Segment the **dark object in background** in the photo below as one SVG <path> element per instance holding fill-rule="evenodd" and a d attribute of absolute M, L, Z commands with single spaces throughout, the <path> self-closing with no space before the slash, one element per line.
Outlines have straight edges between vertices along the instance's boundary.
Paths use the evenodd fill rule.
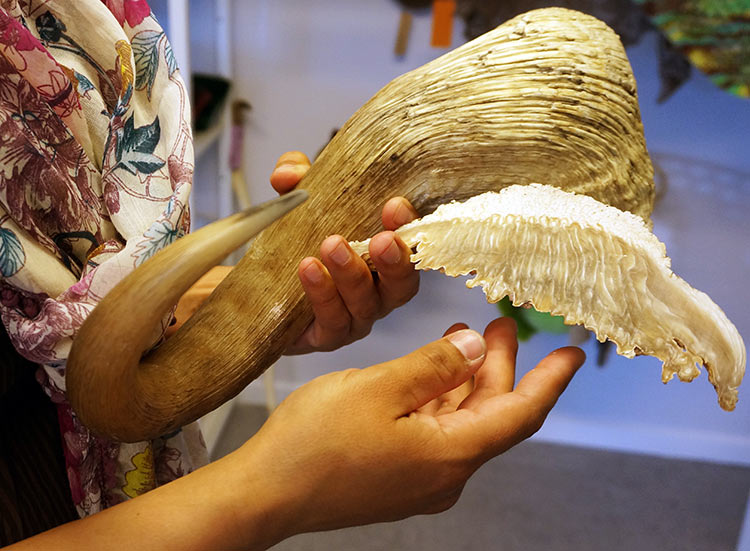
<path fill-rule="evenodd" d="M 576 10 L 589 14 L 605 22 L 617 32 L 625 46 L 636 43 L 645 31 L 653 28 L 646 14 L 633 4 L 632 0 L 471 0 L 458 0 L 458 14 L 466 20 L 466 38 L 470 40 L 494 28 L 503 22 L 522 13 L 535 9 L 554 6 Z"/>
<path fill-rule="evenodd" d="M 395 0 L 402 8 L 394 48 L 394 53 L 397 58 L 402 58 L 406 55 L 410 38 L 412 25 L 413 15 L 414 12 L 423 12 L 430 8 L 433 4 L 433 0 Z"/>
<path fill-rule="evenodd" d="M 22 357 L 16 352 L 4 327 L 0 326 L 0 443 L 0 547 L 16 542 L 78 518 L 68 481 L 58 421 L 57 407 L 46 395 L 35 377 L 38 366 Z"/>
<path fill-rule="evenodd" d="M 667 100 L 690 76 L 691 66 L 689 62 L 679 50 L 668 41 L 665 36 L 660 34 L 658 54 L 659 58 L 660 88 L 659 95 L 656 102 L 662 103 Z"/>
<path fill-rule="evenodd" d="M 398 4 L 408 9 L 426 9 L 432 7 L 433 0 L 396 0 Z"/>
<path fill-rule="evenodd" d="M 317 158 L 323 150 L 328 144 L 333 139 L 340 129 L 340 128 L 336 127 L 331 130 L 330 133 L 328 141 L 320 148 L 316 154 L 315 159 L 317 159 Z"/>
<path fill-rule="evenodd" d="M 403 58 L 406 54 L 410 37 L 413 17 L 411 13 L 406 10 L 402 10 L 398 26 L 396 42 L 394 46 L 394 54 L 399 58 Z"/>
<path fill-rule="evenodd" d="M 222 77 L 210 75 L 195 74 L 192 79 L 193 101 L 193 128 L 195 132 L 202 132 L 207 130 L 216 124 L 226 102 L 229 94 L 230 87 L 230 81 Z"/>

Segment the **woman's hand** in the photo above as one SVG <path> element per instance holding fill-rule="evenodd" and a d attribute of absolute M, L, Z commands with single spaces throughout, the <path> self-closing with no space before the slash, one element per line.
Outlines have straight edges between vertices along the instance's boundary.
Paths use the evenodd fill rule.
<path fill-rule="evenodd" d="M 370 243 L 370 256 L 378 275 L 375 279 L 366 263 L 352 251 L 344 237 L 336 235 L 324 239 L 320 249 L 320 259 L 311 256 L 302 260 L 298 270 L 300 280 L 314 311 L 315 319 L 296 342 L 285 353 L 290 354 L 332 350 L 367 336 L 376 320 L 382 318 L 395 308 L 404 304 L 416 294 L 419 284 L 419 277 L 409 260 L 411 251 L 392 230 L 419 217 L 406 198 L 398 197 L 390 200 L 384 205 L 381 217 L 385 231 L 373 237 Z M 310 167 L 310 160 L 301 152 L 288 152 L 281 156 L 270 179 L 275 190 L 283 194 L 293 189 Z"/>
<path fill-rule="evenodd" d="M 279 505 L 282 538 L 297 533 L 400 519 L 411 515 L 443 511 L 456 503 L 467 480 L 483 463 L 534 434 L 585 358 L 581 349 L 569 347 L 552 352 L 514 386 L 517 343 L 515 322 L 503 317 L 487 326 L 483 338 L 475 332 L 455 325 L 449 335 L 399 359 L 365 369 L 332 373 L 314 380 L 293 393 L 275 411 L 257 435 L 237 452 L 245 456 L 248 467 L 263 476 L 266 498 Z"/>
<path fill-rule="evenodd" d="M 381 217 L 386 230 L 371 238 L 369 253 L 378 274 L 376 278 L 362 259 L 352 251 L 344 237 L 336 235 L 324 239 L 320 249 L 320 258 L 309 257 L 302 260 L 298 269 L 300 281 L 312 305 L 315 318 L 300 337 L 285 353 L 292 354 L 332 350 L 367 336 L 374 322 L 410 300 L 418 291 L 419 277 L 410 260 L 411 251 L 393 231 L 418 217 L 416 211 L 405 198 L 397 197 L 385 203 Z M 178 303 L 173 322 L 166 332 L 168 338 L 182 326 L 229 273 L 231 267 L 217 266 L 211 270 L 186 292 Z M 289 152 L 281 156 L 270 179 L 275 190 L 282 194 L 293 190 L 310 167 L 310 161 L 301 152 Z"/>
<path fill-rule="evenodd" d="M 516 328 L 513 321 L 504 317 L 489 324 L 483 337 L 461 325 L 453 326 L 449 335 L 404 357 L 368 368 L 327 374 L 296 390 L 279 406 L 259 432 L 240 449 L 208 465 L 141 496 L 72 523 L 68 523 L 17 544 L 13 549 L 71 551 L 83 548 L 105 548 L 115 540 L 123 548 L 176 548 L 188 550 L 265 549 L 294 534 L 398 519 L 417 514 L 440 512 L 454 505 L 469 477 L 485 462 L 536 432 L 584 359 L 583 351 L 569 347 L 552 352 L 515 385 Z M 138 530 L 132 530 L 133 518 L 138 520 Z"/>

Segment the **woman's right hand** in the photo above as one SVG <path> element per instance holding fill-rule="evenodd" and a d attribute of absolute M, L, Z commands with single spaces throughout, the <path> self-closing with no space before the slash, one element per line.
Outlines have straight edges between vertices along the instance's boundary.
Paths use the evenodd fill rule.
<path fill-rule="evenodd" d="M 468 478 L 480 465 L 536 432 L 585 357 L 577 348 L 563 348 L 549 354 L 515 386 L 516 329 L 513 320 L 502 318 L 489 324 L 483 336 L 455 325 L 449 335 L 399 359 L 364 369 L 332 373 L 318 378 L 288 396 L 257 434 L 237 451 L 157 489 L 86 518 L 63 525 L 18 543 L 12 549 L 35 551 L 73 551 L 86 547 L 128 549 L 177 548 L 187 551 L 243 549 L 265 549 L 294 534 L 398 519 L 417 514 L 444 511 L 456 502 Z"/>
<path fill-rule="evenodd" d="M 384 317 L 392 310 L 406 303 L 418 292 L 419 276 L 410 260 L 411 250 L 392 230 L 419 217 L 416 211 L 405 197 L 393 197 L 384 204 L 380 215 L 385 231 L 371 237 L 369 251 L 371 260 L 379 276 L 375 278 L 364 260 L 354 253 L 343 235 L 330 235 L 321 243 L 320 258 L 308 257 L 301 261 L 298 268 L 298 276 L 314 312 L 314 319 L 296 341 L 286 350 L 285 354 L 302 354 L 317 351 L 330 351 L 365 337 L 370 331 L 375 321 Z M 311 166 L 309 159 L 300 151 L 289 151 L 280 157 L 270 178 L 273 188 L 282 195 L 298 185 Z"/>
<path fill-rule="evenodd" d="M 483 335 L 462 328 L 401 358 L 368 368 L 331 373 L 318 378 L 292 393 L 277 409 L 256 436 L 237 452 L 245 455 L 245 465 L 265 487 L 264 497 L 277 506 L 273 518 L 278 531 L 272 539 L 278 540 L 297 533 L 401 519 L 411 515 L 444 511 L 456 502 L 468 478 L 485 462 L 535 433 L 585 358 L 582 350 L 568 346 L 550 353 L 514 387 L 517 342 L 515 323 L 506 317 L 490 323 Z"/>

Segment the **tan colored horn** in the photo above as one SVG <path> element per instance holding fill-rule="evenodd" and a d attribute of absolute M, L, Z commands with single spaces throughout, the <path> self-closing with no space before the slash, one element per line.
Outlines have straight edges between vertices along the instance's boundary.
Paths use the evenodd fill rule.
<path fill-rule="evenodd" d="M 392 195 L 405 195 L 423 215 L 442 203 L 517 184 L 540 182 L 593 197 L 648 219 L 653 203 L 652 167 L 645 148 L 633 75 L 619 39 L 603 22 L 574 11 L 552 8 L 522 14 L 474 41 L 388 84 L 351 118 L 321 154 L 300 185 L 310 192 L 310 200 L 261 234 L 241 262 L 179 333 L 138 363 L 142 343 L 125 339 L 125 350 L 115 350 L 96 334 L 111 332 L 113 299 L 101 302 L 78 335 L 68 363 L 68 387 L 72 405 L 90 428 L 122 440 L 137 440 L 162 434 L 197 418 L 235 394 L 272 364 L 313 319 L 296 274 L 296 266 L 304 256 L 316 254 L 323 238 L 337 232 L 352 240 L 365 239 L 380 229 L 380 208 Z M 141 302 L 153 300 L 167 291 L 138 270 L 123 286 L 144 286 Z M 150 322 L 133 313 L 129 322 L 139 326 Z M 177 265 L 164 268 L 176 273 L 182 269 Z"/>
<path fill-rule="evenodd" d="M 140 266 L 109 292 L 89 316 L 79 332 L 69 355 L 66 378 L 69 399 L 78 414 L 92 429 L 121 440 L 138 440 L 141 434 L 161 435 L 164 423 L 172 424 L 171 417 L 182 419 L 181 400 L 187 400 L 185 393 L 195 396 L 199 393 L 215 407 L 221 403 L 209 389 L 192 394 L 196 380 L 196 373 L 179 369 L 164 369 L 164 364 L 152 363 L 148 357 L 141 362 L 141 356 L 154 339 L 154 330 L 183 294 L 208 270 L 223 260 L 234 250 L 307 199 L 308 191 L 296 190 L 285 195 L 213 223 L 177 241 L 159 252 Z M 215 381 L 210 374 L 206 373 L 201 382 Z M 112 339 L 113 334 L 123 338 Z"/>

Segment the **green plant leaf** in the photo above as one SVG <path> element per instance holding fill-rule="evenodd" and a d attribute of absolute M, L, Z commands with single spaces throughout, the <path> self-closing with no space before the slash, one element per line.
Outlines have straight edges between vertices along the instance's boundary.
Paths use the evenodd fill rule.
<path fill-rule="evenodd" d="M 528 322 L 523 315 L 523 309 L 513 305 L 508 296 L 506 296 L 497 303 L 498 308 L 503 316 L 509 317 L 515 320 L 517 325 L 517 337 L 519 341 L 526 341 L 538 331 L 530 324 Z"/>
<path fill-rule="evenodd" d="M 497 303 L 498 307 L 502 315 L 513 318 L 516 322 L 518 328 L 517 337 L 519 341 L 525 341 L 538 332 L 542 332 L 558 334 L 566 333 L 569 329 L 569 326 L 565 325 L 562 316 L 554 316 L 545 312 L 540 312 L 532 308 L 523 308 L 514 306 L 507 295 Z"/>

